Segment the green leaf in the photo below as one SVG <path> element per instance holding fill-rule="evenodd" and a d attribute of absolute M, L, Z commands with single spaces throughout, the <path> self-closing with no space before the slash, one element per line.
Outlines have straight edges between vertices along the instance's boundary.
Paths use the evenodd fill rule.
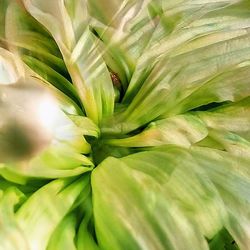
<path fill-rule="evenodd" d="M 250 184 L 249 158 L 240 157 L 236 157 L 229 153 L 223 151 L 198 147 L 194 147 L 192 151 L 196 158 L 199 164 L 203 165 L 207 173 L 217 188 L 228 212 L 228 218 L 225 222 L 225 227 L 236 241 L 240 249 L 248 249 L 250 240 L 249 229 L 250 222 L 249 218 L 250 198 L 249 188 Z"/>
<path fill-rule="evenodd" d="M 70 82 L 59 73 L 53 68 L 49 67 L 49 66 L 33 57 L 27 56 L 23 55 L 25 56 L 22 56 L 22 60 L 32 69 L 38 74 L 42 77 L 43 80 L 45 80 L 50 83 L 69 97 L 71 96 L 73 100 L 72 101 L 75 106 L 79 108 L 81 105 L 79 99 L 79 98 L 75 89 L 71 82 Z"/>
<path fill-rule="evenodd" d="M 20 7 L 14 1 L 4 0 L 0 4 L 0 44 L 11 51 L 0 49 L 0 83 L 17 83 L 0 87 L 0 220 L 3 224 L 0 233 L 3 249 L 42 250 L 70 249 L 75 250 L 145 250 L 208 250 L 237 249 L 248 250 L 250 243 L 250 117 L 250 74 L 250 28 L 249 0 L 167 0 L 97 0 L 23 0 L 24 6 Z M 50 102 L 40 115 L 39 95 L 18 91 L 29 81 L 37 85 L 46 85 L 61 104 L 56 109 Z M 7 2 L 9 3 L 4 28 L 2 24 Z M 29 151 L 29 142 L 37 142 L 36 147 Z M 19 61 L 19 56 L 26 65 L 24 71 Z M 20 246 L 15 246 L 15 239 L 20 239 Z M 19 157 L 26 151 L 25 157 Z"/>
<path fill-rule="evenodd" d="M 41 154 L 29 160 L 24 162 L 20 162 L 12 163 L 5 164 L 5 168 L 9 171 L 13 172 L 13 175 L 19 175 L 23 177 L 49 178 L 60 178 L 64 177 L 77 176 L 83 173 L 91 171 L 93 168 L 93 164 L 90 159 L 85 156 L 72 151 L 72 148 L 68 147 L 56 148 L 50 147 L 45 151 Z M 11 173 L 12 178 L 14 178 L 12 175 Z"/>
<path fill-rule="evenodd" d="M 144 51 L 157 24 L 158 20 L 150 15 L 150 10 L 156 9 L 155 4 L 151 1 L 130 1 L 126 0 L 114 1 L 102 1 L 90 0 L 88 3 L 90 15 L 95 19 L 91 20 L 91 24 L 100 39 L 105 46 L 105 48 L 114 60 L 114 63 L 107 65 L 115 72 L 116 72 L 115 67 L 120 68 L 118 73 L 123 80 L 122 82 L 124 91 L 125 91 L 134 71 L 138 59 Z M 103 6 L 109 5 L 108 9 Z M 126 78 L 124 80 L 124 73 Z M 112 65 L 115 64 L 116 67 Z"/>
<path fill-rule="evenodd" d="M 46 249 L 49 250 L 76 250 L 76 247 L 74 241 L 76 233 L 76 229 L 77 219 L 74 213 L 71 213 L 64 218 L 57 227 L 53 233 L 52 236 L 49 241 L 48 245 Z"/>
<path fill-rule="evenodd" d="M 219 131 L 213 130 L 209 132 L 209 136 L 218 142 L 222 145 L 223 145 L 224 149 L 234 155 L 238 156 L 242 158 L 249 158 L 250 160 L 250 142 L 248 141 L 236 134 L 224 131 Z"/>
<path fill-rule="evenodd" d="M 43 26 L 33 18 L 21 7 L 14 2 L 11 2 L 8 7 L 6 15 L 6 37 L 11 46 L 9 46 L 12 50 L 16 51 L 20 54 L 23 61 L 35 72 L 69 97 L 80 107 L 79 97 L 74 87 L 70 81 L 71 80 L 61 54 L 57 45 L 53 39 Z"/>
<path fill-rule="evenodd" d="M 83 135 L 93 136 L 97 138 L 99 137 L 100 133 L 100 129 L 98 128 L 94 122 L 87 117 L 80 116 L 74 115 L 69 115 L 68 117 L 72 120 L 81 131 Z"/>
<path fill-rule="evenodd" d="M 129 156 L 121 159 L 109 158 L 102 162 L 93 172 L 92 180 L 94 213 L 97 239 L 103 249 L 126 249 L 124 248 L 134 249 L 208 249 L 205 239 L 202 235 L 199 224 L 195 224 L 195 219 L 192 215 L 192 209 L 190 215 L 186 205 L 182 201 L 187 202 L 189 197 L 195 199 L 193 195 L 197 194 L 197 197 L 202 205 L 202 196 L 199 197 L 199 192 L 192 178 L 187 178 L 194 185 L 195 189 L 191 195 L 190 191 L 183 188 L 182 193 L 177 194 L 174 189 L 178 187 L 177 183 L 175 179 L 179 177 L 177 170 L 184 171 L 182 154 L 178 157 L 172 152 L 146 152 Z M 203 200 L 204 207 L 200 210 L 198 203 L 190 200 L 190 206 L 207 215 L 207 222 L 211 211 L 203 209 L 210 203 L 210 200 Z M 216 226 L 213 230 L 220 225 L 220 220 L 213 216 L 214 222 Z M 207 191 L 211 193 L 212 189 L 207 184 Z M 193 164 L 189 163 L 188 170 Z M 211 194 L 211 203 L 214 198 Z M 205 188 L 200 186 L 201 190 Z M 200 220 L 202 216 L 198 216 Z M 182 183 L 186 177 L 184 177 Z"/>
<path fill-rule="evenodd" d="M 204 123 L 197 117 L 190 114 L 181 115 L 172 117 L 166 119 L 160 120 L 150 123 L 148 127 L 140 133 L 134 136 L 122 139 L 110 139 L 106 140 L 106 143 L 117 146 L 134 147 L 145 147 L 160 146 L 168 144 L 173 144 L 188 147 L 193 144 L 196 143 L 206 137 L 208 133 Z"/>
<path fill-rule="evenodd" d="M 207 112 L 197 112 L 198 116 L 203 120 L 207 127 L 218 130 L 230 131 L 236 133 L 246 139 L 250 140 L 250 99 L 246 98 L 241 101 L 225 105 Z"/>
<path fill-rule="evenodd" d="M 108 69 L 107 68 L 100 53 L 95 46 L 96 40 L 89 27 L 86 23 L 88 16 L 85 11 L 83 13 L 76 11 L 76 6 L 83 10 L 87 7 L 85 3 L 77 5 L 75 1 L 66 3 L 57 0 L 45 5 L 39 1 L 30 1 L 28 0 L 23 2 L 27 9 L 31 14 L 34 17 L 49 30 L 57 43 L 63 55 L 64 60 L 73 82 L 77 90 L 87 115 L 97 124 L 102 120 L 102 116 L 107 116 L 113 114 L 114 104 L 114 91 Z"/>
<path fill-rule="evenodd" d="M 11 170 L 10 168 L 6 168 L 6 165 L 3 164 L 3 167 L 0 168 L 0 174 L 4 179 L 13 183 L 17 183 L 23 185 L 27 184 L 27 177 L 16 173 L 16 172 Z"/>
<path fill-rule="evenodd" d="M 1 190 L 0 197 L 0 218 L 1 222 L 0 231 L 0 238 L 1 242 L 0 247 L 1 250 L 14 250 L 18 249 L 23 250 L 29 250 L 28 242 L 26 239 L 24 234 L 19 226 L 15 220 L 14 210 L 16 205 L 21 202 L 24 198 L 24 195 L 17 188 L 13 187 L 9 187 L 9 188 L 5 190 L 6 191 Z"/>
<path fill-rule="evenodd" d="M 209 242 L 209 244 L 210 250 L 239 250 L 239 249 L 229 233 L 228 232 L 227 230 L 223 229 Z"/>
<path fill-rule="evenodd" d="M 140 57 L 136 68 L 123 101 L 127 108 L 125 111 L 119 113 L 112 123 L 112 127 L 118 124 L 124 128 L 126 133 L 136 129 L 159 117 L 168 117 L 172 115 L 181 113 L 213 102 L 238 101 L 248 96 L 250 92 L 248 81 L 250 52 L 249 45 L 249 17 L 240 17 L 239 13 L 245 13 L 245 7 L 236 5 L 229 5 L 232 1 L 214 1 L 208 9 L 200 7 L 206 5 L 201 3 L 196 5 L 182 3 L 178 3 L 178 7 L 176 11 L 181 12 L 177 15 L 183 15 L 183 21 L 176 19 L 176 26 L 170 35 L 165 31 L 160 41 L 149 43 L 145 53 Z M 224 8 L 213 9 L 216 5 L 226 7 Z M 166 11 L 165 16 L 172 16 Z M 133 124 L 126 128 L 126 123 Z M 207 7 L 211 4 L 206 2 Z M 233 13 L 234 8 L 238 11 Z M 229 7 L 231 12 L 227 13 Z M 208 12 L 214 13 L 210 15 L 209 16 Z M 163 21 L 159 26 L 164 25 Z"/>
<path fill-rule="evenodd" d="M 25 235 L 28 242 L 31 250 L 45 250 L 51 236 L 53 232 L 67 213 L 69 213 L 77 198 L 84 189 L 84 188 L 89 182 L 88 176 L 84 176 L 78 180 L 66 179 L 59 179 L 51 182 L 43 187 L 32 195 L 21 207 L 16 214 L 16 220 Z"/>
<path fill-rule="evenodd" d="M 77 234 L 77 241 L 76 239 L 77 245 L 77 250 L 96 250 L 101 249 L 96 242 L 94 238 L 94 233 L 95 235 L 94 228 L 93 209 L 92 205 L 91 196 L 89 196 L 87 200 L 83 203 L 81 205 L 81 209 L 83 214 L 84 214 L 79 227 Z"/>

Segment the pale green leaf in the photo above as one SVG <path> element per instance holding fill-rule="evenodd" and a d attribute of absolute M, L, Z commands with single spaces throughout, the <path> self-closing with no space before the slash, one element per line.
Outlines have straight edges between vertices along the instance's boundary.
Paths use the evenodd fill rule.
<path fill-rule="evenodd" d="M 6 38 L 11 46 L 8 46 L 14 51 L 18 51 L 23 61 L 35 72 L 69 97 L 80 107 L 79 97 L 74 87 L 70 81 L 70 78 L 61 54 L 57 45 L 50 35 L 41 24 L 40 24 L 33 18 L 22 8 L 14 2 L 11 2 L 8 7 L 6 15 Z"/>
<path fill-rule="evenodd" d="M 220 216 L 218 216 L 212 230 L 207 228 L 202 230 L 195 222 L 195 218 L 187 210 L 184 204 L 188 201 L 187 197 L 183 198 L 180 202 L 173 190 L 179 186 L 174 179 L 178 177 L 178 172 L 176 172 L 176 177 L 173 177 L 175 173 L 184 162 L 171 152 L 169 153 L 149 152 L 129 156 L 120 160 L 113 158 L 109 158 L 103 162 L 94 170 L 92 181 L 94 201 L 94 211 L 97 239 L 103 249 L 122 249 L 126 248 L 133 249 L 208 249 L 205 239 L 201 234 L 211 232 L 215 233 L 220 224 Z M 191 201 L 190 205 L 197 209 L 209 218 L 211 210 L 205 210 L 199 209 L 199 203 Z M 204 209 L 206 203 L 210 204 L 210 200 L 203 200 Z M 193 194 L 199 194 L 198 189 L 194 189 Z M 202 205 L 202 194 L 199 198 Z M 206 190 L 206 188 L 201 186 L 201 190 Z M 189 191 L 182 190 L 188 195 Z M 181 166 L 180 171 L 185 170 Z M 199 219 L 203 218 L 197 214 Z M 214 199 L 212 194 L 211 201 Z M 194 184 L 195 188 L 199 187 Z M 184 195 L 180 193 L 180 197 Z M 108 226 L 112 223 L 112 227 Z M 192 177 L 190 181 L 192 184 Z"/>
<path fill-rule="evenodd" d="M 248 249 L 250 238 L 249 230 L 250 222 L 249 218 L 250 196 L 249 190 L 250 183 L 249 158 L 234 157 L 231 153 L 224 152 L 219 150 L 210 149 L 206 148 L 194 147 L 192 151 L 199 163 L 203 165 L 212 181 L 216 186 L 223 200 L 228 213 L 228 218 L 225 222 L 225 226 L 241 249 Z"/>
<path fill-rule="evenodd" d="M 181 115 L 157 121 L 150 123 L 148 127 L 140 133 L 134 136 L 122 139 L 110 139 L 106 140 L 106 143 L 117 146 L 136 147 L 146 147 L 159 146 L 169 144 L 173 144 L 188 147 L 192 144 L 196 143 L 206 137 L 208 133 L 205 124 L 198 118 L 190 114 Z"/>
<path fill-rule="evenodd" d="M 10 187 L 0 193 L 0 219 L 1 223 L 0 228 L 0 238 L 1 242 L 0 247 L 1 250 L 18 250 L 16 249 L 25 250 L 30 250 L 29 246 L 24 234 L 19 226 L 16 222 L 15 220 L 14 209 L 15 205 L 16 205 L 23 200 L 24 196 L 18 189 L 14 187 Z"/>
<path fill-rule="evenodd" d="M 245 8 L 242 6 L 235 5 L 236 13 L 233 13 L 234 5 L 227 5 L 235 1 L 224 1 L 225 8 L 218 8 L 216 14 L 216 18 L 205 13 L 206 9 L 198 5 L 197 6 L 190 4 L 190 8 L 187 15 L 191 18 L 190 22 L 184 19 L 183 23 L 180 27 L 176 27 L 171 34 L 162 34 L 162 40 L 158 42 L 153 42 L 147 47 L 146 51 L 139 60 L 136 68 L 123 101 L 128 106 L 126 110 L 117 115 L 113 124 L 121 124 L 127 133 L 153 120 L 163 116 L 168 117 L 174 114 L 178 114 L 213 102 L 238 101 L 249 95 L 249 86 L 248 81 L 250 52 L 249 47 L 249 17 L 239 17 L 241 12 L 245 14 Z M 127 126 L 127 129 L 124 124 L 133 122 L 133 126 Z M 181 12 L 182 3 L 177 9 Z M 227 8 L 230 8 L 231 13 L 227 13 Z M 211 2 L 212 7 L 217 1 Z M 214 11 L 213 7 L 207 11 Z"/>
<path fill-rule="evenodd" d="M 27 240 L 29 244 L 30 250 L 45 250 L 51 236 L 53 232 L 67 213 L 69 213 L 72 207 L 80 194 L 84 189 L 84 188 L 89 182 L 88 176 L 86 176 L 74 181 L 65 179 L 59 179 L 51 182 L 43 187 L 32 195 L 21 207 L 16 214 L 16 220 L 25 235 Z"/>
<path fill-rule="evenodd" d="M 87 115 L 96 123 L 98 123 L 102 120 L 102 116 L 106 116 L 113 113 L 114 105 L 114 91 L 108 69 L 100 53 L 96 48 L 95 43 L 97 42 L 95 36 L 91 33 L 89 25 L 85 22 L 89 19 L 86 11 L 82 13 L 77 11 L 75 7 L 74 8 L 75 0 L 71 3 L 57 0 L 46 4 L 38 0 L 35 1 L 25 0 L 24 3 L 27 9 L 31 14 L 34 17 L 49 30 L 57 43 L 63 55 L 64 60 L 72 79 L 74 85 L 75 85 Z M 79 5 L 83 10 L 87 7 L 84 1 Z"/>
<path fill-rule="evenodd" d="M 64 218 L 57 227 L 53 233 L 50 239 L 47 247 L 46 250 L 76 250 L 76 247 L 74 241 L 76 233 L 76 229 L 77 219 L 75 214 L 71 213 Z"/>
<path fill-rule="evenodd" d="M 146 0 L 132 1 L 127 0 L 113 1 L 109 1 L 101 0 L 103 1 L 90 0 L 88 2 L 90 13 L 95 20 L 91 23 L 101 40 L 105 45 L 105 50 L 108 51 L 114 60 L 116 65 L 119 69 L 119 73 L 121 76 L 124 90 L 126 90 L 129 81 L 130 81 L 138 59 L 141 55 L 147 45 L 154 30 L 159 20 L 155 16 L 154 10 L 156 9 L 156 2 Z M 114 64 L 107 64 L 114 72 L 116 67 L 112 67 Z M 109 5 L 108 11 L 103 6 Z M 126 77 L 126 81 L 124 78 L 124 73 Z"/>
<path fill-rule="evenodd" d="M 243 138 L 250 139 L 250 99 L 247 98 L 239 102 L 227 104 L 213 110 L 209 111 L 197 112 L 198 116 L 203 120 L 207 127 L 218 130 L 223 130 L 230 131 L 242 136 Z"/>
<path fill-rule="evenodd" d="M 99 129 L 94 122 L 87 117 L 80 116 L 74 115 L 69 115 L 68 117 L 75 123 L 79 130 L 81 130 L 82 134 L 84 135 L 93 136 L 98 138 L 100 134 L 100 130 Z"/>

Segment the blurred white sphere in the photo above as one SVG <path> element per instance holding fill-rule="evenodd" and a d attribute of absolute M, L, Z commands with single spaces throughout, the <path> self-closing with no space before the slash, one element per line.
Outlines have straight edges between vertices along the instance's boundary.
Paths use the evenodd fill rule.
<path fill-rule="evenodd" d="M 38 85 L 22 82 L 19 81 L 17 84 L 9 85 L 0 85 L 0 163 L 26 160 L 36 155 L 46 148 L 52 141 L 56 129 L 57 117 L 61 112 L 57 103 L 51 94 L 43 87 Z"/>

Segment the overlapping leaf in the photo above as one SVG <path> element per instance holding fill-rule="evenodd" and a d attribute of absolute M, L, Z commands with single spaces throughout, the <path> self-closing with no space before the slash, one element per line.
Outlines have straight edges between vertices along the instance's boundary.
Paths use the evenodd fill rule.
<path fill-rule="evenodd" d="M 103 249 L 123 249 L 127 247 L 131 249 L 185 249 L 189 248 L 196 249 L 209 249 L 204 236 L 211 238 L 222 228 L 227 216 L 222 199 L 214 185 L 213 180 L 209 180 L 205 170 L 204 170 L 182 149 L 174 149 L 141 153 L 129 156 L 120 160 L 114 158 L 110 158 L 103 162 L 93 173 L 92 181 L 94 200 L 94 212 L 96 223 L 96 229 L 98 241 Z M 112 227 L 107 226 L 112 222 Z"/>
<path fill-rule="evenodd" d="M 235 3 L 235 1 L 223 1 L 218 3 L 220 7 L 214 7 L 218 2 L 206 3 L 205 6 L 188 3 L 188 12 L 184 4 L 178 3 L 177 13 L 180 17 L 170 34 L 161 35 L 156 42 L 149 43 L 145 53 L 140 57 L 126 93 L 123 102 L 127 107 L 124 111 L 120 112 L 114 120 L 107 121 L 107 123 L 112 122 L 114 129 L 123 133 L 127 133 L 159 117 L 167 117 L 174 114 L 179 114 L 210 103 L 228 101 L 237 101 L 249 96 L 249 86 L 248 82 L 249 66 L 249 17 L 245 12 L 245 6 L 237 5 L 226 8 L 226 6 Z M 172 17 L 167 11 L 162 15 L 162 19 Z M 104 132 L 108 125 L 104 124 Z M 237 11 L 234 14 L 234 7 Z M 164 25 L 163 22 L 158 25 Z"/>
<path fill-rule="evenodd" d="M 88 184 L 88 176 L 86 176 L 74 181 L 63 179 L 53 181 L 43 187 L 31 196 L 22 206 L 16 214 L 16 220 L 18 224 L 24 233 L 29 245 L 31 250 L 45 250 L 46 248 L 52 233 L 56 228 L 67 213 L 69 213 L 78 197 L 80 194 Z"/>
<path fill-rule="evenodd" d="M 5 87 L 1 86 L 0 91 L 1 103 L 0 107 L 2 118 L 1 124 L 2 124 L 0 141 L 1 149 L 1 162 L 6 163 L 5 167 L 12 169 L 12 171 L 25 176 L 42 177 L 47 177 L 51 178 L 76 175 L 90 170 L 93 165 L 91 161 L 81 153 L 90 153 L 90 147 L 83 136 L 86 132 L 87 128 L 84 131 L 76 125 L 62 112 L 52 100 L 46 91 L 43 88 L 33 87 L 40 82 L 27 80 L 31 85 L 21 82 Z M 47 140 L 49 144 L 39 155 L 33 155 L 33 150 L 29 143 L 37 145 L 37 151 L 43 144 L 47 144 Z M 31 125 L 37 121 L 40 121 L 40 127 L 31 129 Z M 31 157 L 24 159 L 19 158 L 24 154 L 26 149 L 27 155 L 32 153 Z M 36 137 L 31 138 L 26 134 L 31 132 L 36 133 Z M 36 100 L 29 97 L 31 93 Z M 25 131 L 19 131 L 22 127 Z M 12 162 L 17 158 L 18 162 Z M 15 103 L 11 102 L 15 99 Z"/>
<path fill-rule="evenodd" d="M 27 241 L 21 229 L 17 223 L 15 219 L 14 212 L 14 207 L 21 201 L 24 196 L 17 188 L 13 187 L 10 187 L 4 190 L 1 189 L 0 202 L 0 218 L 1 222 L 0 231 L 0 236 L 1 242 L 0 249 L 3 250 L 14 250 L 18 249 L 23 250 L 29 250 L 28 242 Z"/>
<path fill-rule="evenodd" d="M 93 34 L 91 33 L 89 25 L 87 24 L 88 16 L 86 12 L 86 7 L 85 0 L 77 4 L 77 1 L 55 1 L 45 4 L 40 1 L 24 1 L 27 10 L 42 24 L 47 28 L 54 38 L 58 45 L 63 55 L 64 61 L 71 76 L 73 83 L 76 87 L 87 115 L 95 122 L 98 123 L 103 117 L 113 113 L 114 103 L 114 91 L 108 69 L 101 55 L 95 45 L 97 42 Z"/>
<path fill-rule="evenodd" d="M 25 69 L 24 76 L 11 52 L 0 49 L 0 83 L 32 80 L 37 84 L 44 83 L 53 85 L 53 92 L 60 102 L 62 110 L 57 111 L 59 118 L 54 132 L 53 143 L 38 155 L 25 162 L 15 162 L 0 165 L 1 180 L 0 215 L 6 227 L 0 228 L 0 238 L 8 237 L 3 242 L 4 250 L 15 249 L 15 242 L 10 240 L 12 233 L 20 242 L 19 248 L 26 250 L 52 250 L 56 249 L 89 250 L 114 250 L 125 249 L 138 250 L 235 249 L 248 250 L 250 243 L 250 219 L 249 215 L 250 189 L 250 127 L 249 104 L 250 86 L 249 82 L 250 64 L 249 30 L 250 20 L 248 0 L 172 0 L 168 1 L 152 0 L 114 0 L 110 1 L 82 0 L 23 0 L 24 6 L 10 4 L 7 10 L 5 29 L 0 25 L 0 37 L 5 32 L 7 48 L 15 54 L 17 50 L 23 61 L 32 71 Z M 13 95 L 7 106 L 11 107 L 19 95 Z M 45 178 L 57 178 L 49 182 Z M 19 201 L 18 197 L 24 197 L 25 201 Z M 13 209 L 15 201 L 19 204 Z M 4 86 L 1 90 L 11 88 Z"/>

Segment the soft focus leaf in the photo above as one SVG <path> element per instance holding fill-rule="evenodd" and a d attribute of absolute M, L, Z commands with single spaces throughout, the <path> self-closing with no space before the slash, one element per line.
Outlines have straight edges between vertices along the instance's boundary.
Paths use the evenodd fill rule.
<path fill-rule="evenodd" d="M 125 111 L 119 113 L 114 120 L 107 121 L 107 123 L 112 122 L 114 127 L 119 125 L 126 131 L 120 131 L 124 134 L 136 129 L 161 116 L 167 117 L 174 114 L 178 114 L 213 102 L 238 101 L 249 96 L 249 86 L 248 81 L 249 67 L 248 62 L 250 57 L 248 44 L 249 36 L 249 16 L 246 17 L 245 8 L 237 5 L 228 5 L 237 1 L 229 1 L 219 2 L 215 1 L 211 3 L 202 3 L 195 5 L 189 4 L 187 12 L 185 2 L 178 4 L 179 15 L 184 19 L 182 23 L 180 18 L 176 20 L 176 26 L 170 35 L 166 32 L 162 36 L 161 40 L 148 45 L 146 52 L 140 57 L 136 68 L 123 101 L 127 107 Z M 213 9 L 216 4 L 221 7 Z M 201 6 L 205 6 L 210 8 L 201 8 Z M 237 13 L 232 11 L 237 8 Z M 163 21 L 159 26 L 164 25 Z M 166 16 L 171 15 L 166 12 Z M 244 16 L 240 17 L 241 12 Z"/>
<path fill-rule="evenodd" d="M 127 247 L 131 249 L 170 249 L 208 249 L 198 225 L 194 221 L 194 217 L 190 222 L 187 215 L 188 211 L 183 208 L 184 204 L 180 200 L 180 204 L 172 201 L 178 199 L 174 192 L 177 184 L 173 179 L 173 183 L 167 185 L 172 179 L 175 171 L 179 170 L 177 163 L 181 164 L 182 161 L 177 158 L 175 154 L 171 154 L 154 152 L 147 152 L 140 154 L 129 156 L 120 160 L 113 158 L 109 158 L 101 164 L 98 168 L 94 170 L 92 181 L 94 200 L 94 212 L 96 227 L 97 238 L 102 248 L 107 249 L 113 248 L 118 249 L 123 249 Z M 196 204 L 190 203 L 194 208 Z M 112 227 L 107 226 L 112 222 Z"/>
<path fill-rule="evenodd" d="M 236 134 L 228 132 L 212 130 L 209 134 L 210 134 L 210 137 L 221 144 L 224 148 L 227 151 L 234 155 L 244 158 L 249 158 L 250 160 L 250 142 L 241 137 Z"/>
<path fill-rule="evenodd" d="M 56 150 L 52 148 L 48 148 L 44 153 L 37 157 L 35 157 L 29 161 L 22 162 L 18 163 L 10 163 L 5 165 L 6 169 L 11 171 L 15 174 L 20 175 L 26 177 L 51 178 L 60 178 L 64 177 L 77 176 L 83 173 L 91 171 L 93 167 L 93 163 L 85 156 L 77 154 L 70 149 L 66 150 L 67 148 Z"/>
<path fill-rule="evenodd" d="M 0 227 L 0 247 L 4 250 L 114 250 L 209 250 L 248 250 L 250 245 L 250 98 L 250 71 L 249 0 L 110 0 L 3 0 L 0 4 Z"/>
<path fill-rule="evenodd" d="M 249 191 L 250 180 L 249 163 L 249 159 L 231 156 L 231 153 L 229 153 L 218 150 L 197 147 L 193 149 L 193 153 L 200 164 L 202 164 L 211 179 L 216 186 L 223 200 L 228 211 L 229 218 L 225 222 L 225 226 L 241 249 L 248 249 L 250 239 L 249 228 L 250 224 L 249 215 L 249 200 L 250 196 Z"/>
<path fill-rule="evenodd" d="M 236 133 L 240 135 L 246 139 L 250 139 L 250 99 L 246 98 L 239 102 L 233 103 L 219 107 L 210 111 L 202 112 L 198 112 L 198 116 L 203 120 L 207 127 L 218 130 L 226 131 L 230 131 Z"/>
<path fill-rule="evenodd" d="M 76 247 L 74 241 L 75 236 L 76 232 L 76 227 L 77 219 L 76 217 L 73 213 L 66 216 L 57 227 L 54 232 L 51 238 L 50 239 L 48 246 L 46 249 L 49 250 L 76 250 Z"/>
<path fill-rule="evenodd" d="M 28 243 L 21 229 L 15 220 L 14 211 L 15 205 L 17 205 L 24 197 L 24 196 L 18 189 L 14 187 L 10 187 L 4 191 L 0 194 L 0 219 L 1 223 L 0 228 L 0 238 L 1 242 L 0 247 L 1 250 L 18 250 L 16 249 L 25 250 L 30 250 Z"/>
<path fill-rule="evenodd" d="M 72 182 L 72 180 L 61 179 L 53 181 L 43 187 L 32 195 L 21 207 L 16 214 L 16 219 L 18 224 L 23 231 L 26 237 L 29 244 L 31 250 L 45 250 L 49 241 L 51 235 L 65 215 L 70 211 L 76 200 L 86 185 L 88 185 L 88 175 L 81 178 Z"/>
<path fill-rule="evenodd" d="M 10 48 L 15 51 L 17 50 L 26 64 L 35 72 L 43 77 L 43 79 L 47 81 L 69 97 L 78 105 L 80 105 L 79 97 L 74 87 L 70 81 L 70 77 L 57 45 L 48 32 L 33 18 L 21 7 L 14 2 L 11 2 L 8 7 L 6 15 L 6 39 L 11 44 Z"/>
<path fill-rule="evenodd" d="M 76 243 L 77 241 L 77 250 L 97 250 L 101 249 L 97 244 L 95 239 L 94 236 L 94 229 L 93 210 L 91 196 L 89 196 L 87 200 L 81 205 L 82 210 L 84 215 L 81 221 L 77 234 L 77 238 Z"/>
<path fill-rule="evenodd" d="M 39 87 L 39 81 L 26 79 L 27 83 L 19 82 L 15 85 L 1 87 L 0 92 L 0 96 L 1 100 L 0 107 L 2 118 L 0 122 L 1 126 L 0 141 L 1 148 L 0 157 L 1 162 L 6 163 L 6 167 L 11 168 L 14 173 L 20 174 L 26 176 L 52 178 L 76 175 L 90 170 L 93 164 L 87 157 L 81 154 L 90 152 L 90 146 L 84 138 L 84 134 L 88 129 L 83 130 L 70 120 L 59 108 L 57 104 L 46 89 Z"/>
<path fill-rule="evenodd" d="M 6 180 L 11 182 L 13 183 L 11 184 L 16 183 L 24 185 L 27 184 L 27 177 L 16 173 L 16 172 L 11 170 L 11 169 L 8 168 L 7 169 L 5 164 L 2 164 L 2 167 L 0 169 L 0 173 L 1 177 L 2 177 Z"/>
<path fill-rule="evenodd" d="M 74 85 L 75 85 L 82 102 L 87 115 L 97 124 L 103 117 L 113 113 L 114 103 L 114 91 L 109 73 L 100 53 L 95 47 L 96 39 L 90 31 L 89 27 L 86 23 L 88 16 L 86 12 L 80 13 L 73 8 L 75 1 L 71 3 L 57 0 L 46 4 L 39 0 L 35 1 L 25 0 L 24 2 L 27 9 L 36 19 L 48 29 L 54 38 L 62 52 L 64 60 L 66 64 Z M 86 4 L 82 6 L 86 9 Z"/>
<path fill-rule="evenodd" d="M 86 117 L 74 115 L 70 115 L 69 117 L 76 125 L 82 132 L 82 134 L 90 136 L 99 137 L 100 131 L 99 129 L 93 121 Z"/>
<path fill-rule="evenodd" d="M 122 139 L 113 139 L 107 140 L 108 144 L 119 146 L 136 147 L 140 147 L 159 146 L 169 144 L 173 144 L 188 147 L 193 144 L 201 140 L 207 136 L 208 132 L 205 126 L 200 119 L 194 116 L 190 115 L 180 115 L 169 118 L 152 122 L 145 130 L 138 134 L 134 136 Z"/>
<path fill-rule="evenodd" d="M 118 74 L 121 77 L 124 91 L 128 88 L 127 83 L 130 81 L 138 59 L 141 55 L 147 45 L 154 30 L 158 22 L 155 13 L 152 17 L 149 12 L 156 9 L 153 1 L 144 0 L 134 1 L 123 0 L 117 1 L 102 1 L 90 0 L 88 3 L 90 11 L 90 15 L 94 18 L 93 25 L 95 31 L 104 45 L 103 53 L 104 53 L 106 57 L 112 57 L 114 60 L 113 64 L 108 61 L 108 65 L 115 73 L 117 68 L 119 68 Z M 109 5 L 108 11 L 104 6 Z"/>

